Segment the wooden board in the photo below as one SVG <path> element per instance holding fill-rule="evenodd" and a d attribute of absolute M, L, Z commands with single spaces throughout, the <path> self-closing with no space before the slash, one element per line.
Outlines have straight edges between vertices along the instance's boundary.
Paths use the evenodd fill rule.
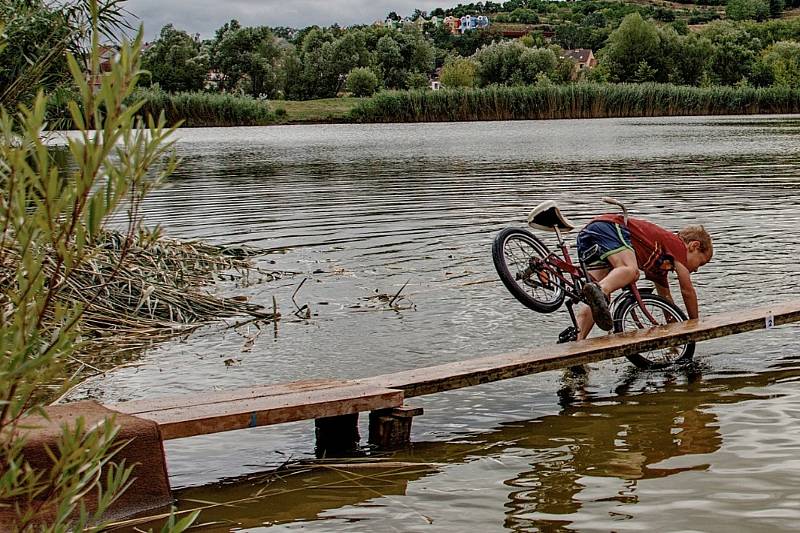
<path fill-rule="evenodd" d="M 106 406 L 114 410 L 157 422 L 164 440 L 307 419 L 323 418 L 402 406 L 404 398 L 436 393 L 580 364 L 621 357 L 629 354 L 695 341 L 699 341 L 765 328 L 765 317 L 771 312 L 776 326 L 800 320 L 800 301 L 745 311 L 739 311 L 623 334 L 612 335 L 566 344 L 555 344 L 523 352 L 479 358 L 350 381 L 319 379 L 272 385 L 247 387 L 230 391 L 188 394 L 170 398 L 125 402 Z"/>
<path fill-rule="evenodd" d="M 263 397 L 273 397 L 304 392 L 353 385 L 345 381 L 326 379 L 313 379 L 284 383 L 256 386 L 251 386 L 225 391 L 192 393 L 154 399 L 135 400 L 106 405 L 110 409 L 127 414 L 136 415 L 142 413 L 179 408 L 185 408 L 241 400 L 250 400 Z"/>
<path fill-rule="evenodd" d="M 630 354 L 696 341 L 700 341 L 765 328 L 765 318 L 771 312 L 776 326 L 800 320 L 800 300 L 762 308 L 732 312 L 628 333 L 604 336 L 573 343 L 557 344 L 528 351 L 496 356 L 484 357 L 368 378 L 355 382 L 381 387 L 404 390 L 406 398 L 451 390 L 586 363 L 621 357 Z"/>
<path fill-rule="evenodd" d="M 127 406 L 128 411 L 133 411 L 134 416 L 156 422 L 164 440 L 302 420 L 331 417 L 402 406 L 404 396 L 402 391 L 366 385 L 340 382 L 340 386 L 309 387 L 309 382 L 298 382 L 269 387 L 246 388 L 225 393 L 195 394 L 172 398 L 161 407 L 159 401 L 137 402 L 135 406 Z M 111 409 L 122 411 L 130 402 L 107 406 Z M 155 409 L 141 410 L 149 403 L 155 404 Z M 267 389 L 274 389 L 278 394 L 264 394 Z M 247 395 L 254 390 L 259 391 L 254 395 Z M 291 393 L 292 388 L 302 389 Z"/>

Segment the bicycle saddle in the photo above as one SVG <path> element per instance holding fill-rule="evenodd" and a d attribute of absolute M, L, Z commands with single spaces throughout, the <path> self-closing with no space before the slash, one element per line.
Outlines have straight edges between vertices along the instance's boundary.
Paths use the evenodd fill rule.
<path fill-rule="evenodd" d="M 551 199 L 540 204 L 533 209 L 528 217 L 528 225 L 534 228 L 546 231 L 554 232 L 556 227 L 563 232 L 567 232 L 572 231 L 575 227 L 561 212 L 556 202 Z"/>

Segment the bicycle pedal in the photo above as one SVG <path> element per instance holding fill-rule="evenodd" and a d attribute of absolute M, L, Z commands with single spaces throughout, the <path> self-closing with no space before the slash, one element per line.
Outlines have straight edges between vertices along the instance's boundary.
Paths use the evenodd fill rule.
<path fill-rule="evenodd" d="M 576 341 L 577 339 L 578 332 L 577 328 L 573 326 L 570 326 L 564 330 L 559 334 L 557 343 L 559 344 L 563 343 Z"/>

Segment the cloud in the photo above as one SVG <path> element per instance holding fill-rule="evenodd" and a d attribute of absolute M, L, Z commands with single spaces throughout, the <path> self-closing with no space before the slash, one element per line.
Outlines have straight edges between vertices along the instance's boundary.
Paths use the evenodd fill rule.
<path fill-rule="evenodd" d="M 415 9 L 430 10 L 450 4 L 447 0 L 259 0 L 238 0 L 221 2 L 217 0 L 128 0 L 125 5 L 128 10 L 139 18 L 129 18 L 136 25 L 144 23 L 146 41 L 154 39 L 165 24 L 172 23 L 176 28 L 192 33 L 200 33 L 203 38 L 211 38 L 216 29 L 231 19 L 237 19 L 245 26 L 286 26 L 300 28 L 312 25 L 329 26 L 335 23 L 344 26 L 356 24 L 368 24 L 384 18 L 391 10 L 401 15 L 410 15 Z"/>

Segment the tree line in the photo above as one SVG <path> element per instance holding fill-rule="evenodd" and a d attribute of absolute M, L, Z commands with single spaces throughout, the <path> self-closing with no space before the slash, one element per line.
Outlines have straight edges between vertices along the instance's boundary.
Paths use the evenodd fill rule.
<path fill-rule="evenodd" d="M 776 19 L 760 23 L 753 21 L 715 21 L 691 32 L 686 24 L 663 23 L 633 11 L 624 16 L 612 31 L 600 10 L 590 17 L 605 33 L 594 48 L 598 62 L 597 68 L 578 70 L 574 62 L 563 57 L 563 49 L 587 44 L 564 31 L 549 44 L 537 33 L 517 39 L 505 40 L 495 32 L 472 31 L 471 50 L 448 48 L 449 40 L 437 41 L 437 34 L 415 26 L 398 29 L 368 26 L 347 29 L 310 27 L 300 31 L 290 40 L 280 38 L 268 27 L 245 27 L 233 20 L 219 29 L 213 39 L 203 41 L 169 25 L 163 28 L 159 37 L 144 53 L 143 65 L 151 74 L 148 82 L 170 92 L 207 90 L 248 94 L 257 97 L 299 100 L 333 97 L 346 90 L 357 96 L 369 95 L 379 89 L 414 89 L 426 87 L 437 65 L 441 81 L 445 86 L 476 87 L 574 82 L 584 80 L 596 82 L 655 82 L 694 86 L 749 84 L 756 86 L 785 85 L 800 86 L 800 19 Z"/>

